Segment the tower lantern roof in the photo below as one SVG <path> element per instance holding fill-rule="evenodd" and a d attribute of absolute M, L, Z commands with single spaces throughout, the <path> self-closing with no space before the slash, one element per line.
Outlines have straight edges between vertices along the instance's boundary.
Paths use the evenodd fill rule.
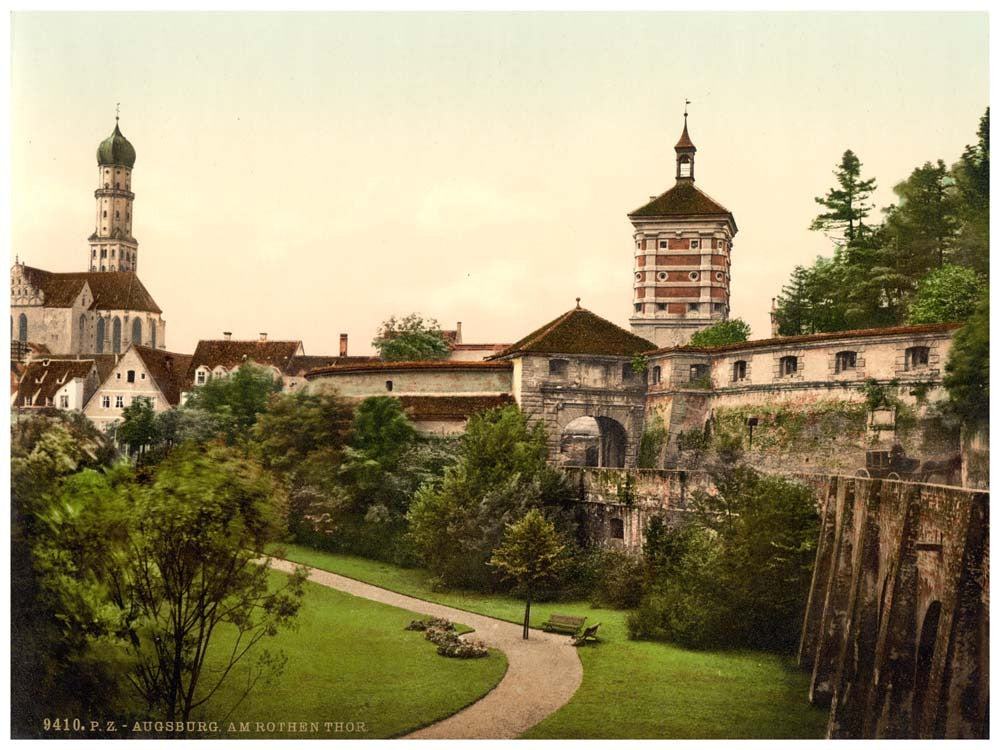
<path fill-rule="evenodd" d="M 688 150 L 693 151 L 697 150 L 689 136 L 687 126 L 687 116 L 685 113 L 683 131 L 675 147 L 676 151 Z"/>
<path fill-rule="evenodd" d="M 120 131 L 116 117 L 116 123 L 113 133 L 100 144 L 97 150 L 97 161 L 100 166 L 124 166 L 130 168 L 134 166 L 136 155 L 135 149 Z"/>

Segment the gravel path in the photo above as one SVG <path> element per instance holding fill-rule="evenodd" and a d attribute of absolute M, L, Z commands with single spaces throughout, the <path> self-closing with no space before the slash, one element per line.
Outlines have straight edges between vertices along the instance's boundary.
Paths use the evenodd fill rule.
<path fill-rule="evenodd" d="M 497 686 L 480 700 L 449 717 L 410 734 L 405 738 L 480 739 L 512 739 L 538 723 L 568 702 L 582 681 L 582 667 L 575 648 L 570 645 L 568 636 L 547 633 L 532 629 L 528 640 L 522 640 L 522 626 L 403 595 L 322 570 L 309 568 L 311 581 L 357 596 L 427 615 L 446 618 L 473 628 L 475 638 L 505 653 L 509 665 L 506 674 Z M 273 558 L 272 568 L 291 573 L 297 565 Z"/>

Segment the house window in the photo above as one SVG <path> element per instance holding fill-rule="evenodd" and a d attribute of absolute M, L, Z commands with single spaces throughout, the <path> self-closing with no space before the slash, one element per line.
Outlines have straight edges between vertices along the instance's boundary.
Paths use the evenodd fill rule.
<path fill-rule="evenodd" d="M 551 359 L 549 362 L 549 376 L 555 376 L 562 377 L 566 375 L 568 367 L 568 361 L 564 359 Z"/>
<path fill-rule="evenodd" d="M 141 380 L 145 380 L 146 378 L 146 374 L 144 373 L 140 373 L 140 378 Z"/>
<path fill-rule="evenodd" d="M 640 303 L 635 303 L 634 308 L 636 313 L 641 313 L 642 311 L 642 304 Z"/>
<path fill-rule="evenodd" d="M 133 370 L 128 370 L 127 373 L 127 382 L 132 383 L 136 382 L 135 381 L 135 371 Z"/>
<path fill-rule="evenodd" d="M 661 382 L 661 366 L 653 366 L 651 373 L 651 380 L 652 384 L 657 384 Z"/>
<path fill-rule="evenodd" d="M 393 381 L 391 380 L 386 380 L 385 383 L 385 387 L 387 391 L 392 391 L 393 389 Z"/>
<path fill-rule="evenodd" d="M 59 400 L 59 404 L 60 408 L 65 409 L 69 409 L 69 399 L 68 394 L 60 394 Z"/>
<path fill-rule="evenodd" d="M 857 353 L 854 351 L 842 351 L 835 354 L 835 372 L 839 373 L 844 371 L 856 369 L 856 365 Z"/>
<path fill-rule="evenodd" d="M 124 395 L 117 395 L 115 398 L 115 408 L 124 408 Z"/>
<path fill-rule="evenodd" d="M 925 346 L 914 346 L 906 349 L 905 354 L 905 370 L 911 370 L 927 367 L 929 363 L 929 348 Z"/>
<path fill-rule="evenodd" d="M 741 381 L 745 379 L 747 370 L 747 362 L 743 360 L 740 360 L 733 363 L 733 382 Z"/>
<path fill-rule="evenodd" d="M 709 373 L 709 366 L 705 364 L 694 364 L 690 366 L 689 375 L 689 381 L 692 382 L 696 381 L 702 378 L 708 377 Z"/>
<path fill-rule="evenodd" d="M 668 245 L 667 241 L 665 240 L 660 240 L 659 243 L 659 248 L 662 249 L 667 249 Z"/>
<path fill-rule="evenodd" d="M 110 407 L 110 395 L 103 395 L 101 399 L 101 406 L 106 409 Z"/>
<path fill-rule="evenodd" d="M 121 380 L 122 374 L 121 376 L 121 372 L 117 372 L 116 374 L 116 378 L 117 380 Z"/>
<path fill-rule="evenodd" d="M 624 521 L 620 518 L 610 518 L 610 536 L 614 539 L 624 539 Z"/>
<path fill-rule="evenodd" d="M 700 240 L 695 239 L 691 239 L 693 240 L 690 240 L 690 249 L 700 249 Z"/>
<path fill-rule="evenodd" d="M 196 385 L 203 385 L 206 381 L 206 372 L 202 370 L 198 370 L 196 374 Z"/>
<path fill-rule="evenodd" d="M 798 356 L 785 356 L 780 359 L 779 369 L 780 376 L 789 376 L 795 374 L 798 368 Z"/>

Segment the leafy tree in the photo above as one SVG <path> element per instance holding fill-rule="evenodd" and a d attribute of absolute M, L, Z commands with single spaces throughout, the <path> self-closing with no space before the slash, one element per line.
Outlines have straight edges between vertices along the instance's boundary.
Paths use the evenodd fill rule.
<path fill-rule="evenodd" d="M 219 446 L 203 452 L 191 444 L 176 450 L 158 466 L 151 483 L 129 491 L 134 508 L 126 546 L 114 555 L 115 564 L 110 576 L 113 601 L 120 607 L 125 631 L 125 649 L 135 663 L 129 679 L 152 711 L 168 720 L 189 720 L 192 710 L 210 701 L 220 687 L 263 639 L 292 624 L 299 607 L 305 575 L 301 570 L 275 590 L 269 590 L 269 565 L 258 561 L 266 543 L 278 537 L 282 524 L 274 499 L 281 496 L 279 489 L 256 465 Z M 209 645 L 224 628 L 233 633 L 233 644 L 216 672 L 205 669 Z M 247 679 L 247 693 L 263 673 L 280 668 L 280 661 L 266 652 L 259 653 Z"/>
<path fill-rule="evenodd" d="M 293 474 L 311 455 L 322 451 L 322 461 L 339 463 L 339 453 L 346 443 L 350 433 L 353 415 L 351 406 L 347 401 L 333 394 L 312 394 L 301 391 L 290 395 L 275 395 L 267 403 L 266 409 L 260 412 L 250 431 L 254 446 L 264 466 L 284 475 Z"/>
<path fill-rule="evenodd" d="M 925 276 L 918 282 L 916 296 L 910 308 L 907 322 L 911 324 L 923 324 L 964 321 L 972 315 L 985 292 L 986 282 L 970 268 L 947 264 Z"/>
<path fill-rule="evenodd" d="M 566 567 L 566 545 L 560 543 L 555 526 L 535 507 L 521 519 L 506 526 L 501 544 L 495 549 L 488 564 L 497 569 L 506 577 L 515 581 L 524 594 L 526 603 L 523 625 L 523 639 L 529 639 L 530 610 L 533 596 L 540 587 L 555 584 Z"/>
<path fill-rule="evenodd" d="M 963 327 L 955 333 L 945 370 L 944 385 L 949 393 L 951 409 L 966 423 L 989 422 L 989 299 L 985 294 L 975 312 Z"/>
<path fill-rule="evenodd" d="M 816 197 L 815 201 L 828 210 L 816 217 L 810 225 L 811 230 L 824 232 L 833 236 L 839 245 L 847 245 L 853 242 L 864 229 L 863 219 L 871 212 L 870 196 L 876 187 L 875 179 L 861 179 L 861 170 L 862 164 L 857 156 L 849 149 L 843 154 L 840 164 L 834 172 L 837 185 L 829 190 L 825 197 Z"/>
<path fill-rule="evenodd" d="M 266 409 L 271 395 L 281 392 L 281 381 L 269 370 L 248 363 L 243 365 L 227 378 L 213 378 L 203 385 L 196 388 L 189 397 L 185 407 L 200 410 L 214 416 L 228 443 L 232 444 L 238 437 L 246 435 L 260 413 Z"/>
<path fill-rule="evenodd" d="M 429 568 L 447 584 L 490 589 L 498 584 L 486 564 L 499 543 L 506 525 L 536 507 L 561 507 L 570 497 L 562 475 L 547 465 L 547 445 L 544 427 L 539 423 L 529 426 L 525 417 L 515 405 L 474 414 L 462 438 L 458 465 L 446 469 L 443 481 L 424 484 L 417 492 L 407 512 L 411 539 L 417 552 Z"/>
<path fill-rule="evenodd" d="M 378 352 L 381 359 L 385 361 L 415 361 L 444 359 L 448 356 L 449 346 L 436 319 L 425 319 L 417 312 L 398 319 L 394 315 L 383 322 L 371 344 Z"/>
<path fill-rule="evenodd" d="M 653 568 L 651 588 L 637 611 L 628 620 L 631 637 L 663 638 L 694 647 L 730 646 L 790 650 L 797 642 L 803 609 L 811 577 L 815 542 L 818 531 L 818 517 L 811 492 L 805 487 L 779 477 L 763 476 L 742 465 L 712 470 L 716 493 L 695 492 L 692 498 L 693 518 L 683 530 L 655 529 L 652 549 L 647 554 L 647 561 Z"/>
<path fill-rule="evenodd" d="M 159 442 L 160 438 L 156 415 L 148 399 L 142 398 L 137 398 L 122 411 L 122 421 L 116 426 L 116 439 L 127 448 L 130 455 L 139 457 Z"/>
<path fill-rule="evenodd" d="M 177 447 L 187 442 L 202 444 L 207 443 L 225 434 L 224 420 L 213 413 L 192 406 L 184 405 L 166 410 L 157 414 L 155 428 L 158 441 L 145 458 L 150 462 L 160 460 Z"/>
<path fill-rule="evenodd" d="M 735 343 L 747 342 L 751 332 L 750 326 L 740 318 L 735 318 L 731 320 L 718 322 L 709 327 L 696 332 L 689 342 L 689 346 L 706 347 L 712 347 Z"/>
<path fill-rule="evenodd" d="M 977 144 L 966 146 L 959 161 L 952 169 L 958 195 L 958 216 L 960 224 L 954 252 L 954 261 L 984 274 L 989 273 L 989 224 L 990 176 L 989 143 L 990 114 L 988 107 L 979 122 Z"/>

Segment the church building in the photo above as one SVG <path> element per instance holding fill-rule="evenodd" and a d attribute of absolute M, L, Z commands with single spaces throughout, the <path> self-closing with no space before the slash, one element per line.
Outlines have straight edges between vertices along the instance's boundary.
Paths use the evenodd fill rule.
<path fill-rule="evenodd" d="M 630 322 L 633 333 L 662 347 L 685 345 L 695 332 L 728 319 L 730 304 L 730 256 L 737 227 L 731 212 L 695 186 L 695 146 L 689 137 L 685 112 L 683 132 L 676 146 L 676 181 L 674 187 L 627 215 L 633 225 L 634 258 L 633 307 Z"/>
<path fill-rule="evenodd" d="M 132 236 L 133 202 L 135 195 L 131 191 L 131 176 L 136 157 L 135 150 L 121 132 L 116 119 L 114 132 L 98 146 L 98 183 L 94 194 L 96 201 L 95 228 L 88 240 L 87 261 L 83 272 L 52 272 L 29 266 L 18 259 L 11 270 L 11 339 L 19 349 L 27 349 L 29 343 L 42 346 L 53 354 L 83 355 L 121 353 L 132 343 L 160 350 L 166 347 L 165 324 L 160 308 L 137 276 L 138 241 Z"/>

